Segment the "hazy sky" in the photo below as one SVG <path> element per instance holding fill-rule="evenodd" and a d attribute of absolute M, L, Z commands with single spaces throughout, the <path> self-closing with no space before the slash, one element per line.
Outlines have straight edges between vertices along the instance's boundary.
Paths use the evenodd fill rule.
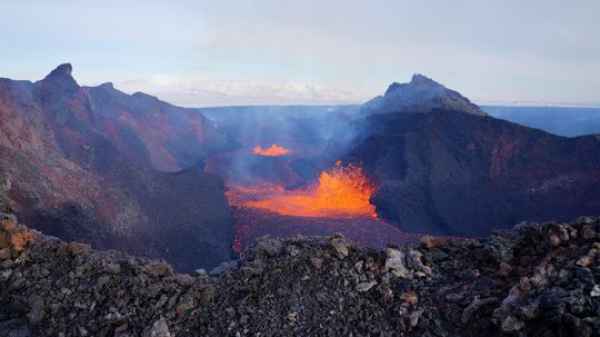
<path fill-rule="evenodd" d="M 81 84 L 92 85 L 110 81 L 125 92 L 144 91 L 181 105 L 216 105 L 237 104 L 359 102 L 382 93 L 392 81 L 408 81 L 413 73 L 423 73 L 479 102 L 511 102 L 518 101 L 556 103 L 600 104 L 600 0 L 399 1 L 308 0 L 164 1 L 0 0 L 0 76 L 18 79 L 39 79 L 60 63 L 71 62 L 74 67 L 74 75 Z"/>

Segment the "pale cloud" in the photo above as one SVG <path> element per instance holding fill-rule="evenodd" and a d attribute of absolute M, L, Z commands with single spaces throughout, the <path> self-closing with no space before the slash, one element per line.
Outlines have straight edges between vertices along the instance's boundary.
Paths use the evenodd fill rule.
<path fill-rule="evenodd" d="M 156 75 L 146 80 L 133 80 L 116 83 L 116 87 L 124 92 L 131 93 L 142 91 L 156 96 L 164 100 L 184 106 L 194 107 L 232 105 L 300 104 L 346 104 L 359 103 L 365 101 L 369 95 L 342 89 L 326 87 L 320 84 L 303 82 L 290 82 L 235 80 L 214 80 L 197 78 L 193 79 L 181 79 L 166 75 Z"/>

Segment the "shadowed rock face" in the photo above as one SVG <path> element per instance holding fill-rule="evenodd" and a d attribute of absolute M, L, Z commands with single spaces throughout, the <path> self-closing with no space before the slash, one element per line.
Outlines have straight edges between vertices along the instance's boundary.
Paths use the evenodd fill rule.
<path fill-rule="evenodd" d="M 16 211 L 28 225 L 69 240 L 83 240 L 101 248 L 119 248 L 135 254 L 166 258 L 179 269 L 191 270 L 200 266 L 211 267 L 230 257 L 233 238 L 233 225 L 221 178 L 203 173 L 202 160 L 211 153 L 229 146 L 227 138 L 215 129 L 210 122 L 194 110 L 175 107 L 145 94 L 126 95 L 107 84 L 96 87 L 80 87 L 72 76 L 72 65 L 64 63 L 39 82 L 0 80 L 0 182 L 7 178 L 11 183 L 6 204 Z"/>
<path fill-rule="evenodd" d="M 425 78 L 415 77 L 411 83 L 400 85 L 393 84 L 383 98 L 383 104 L 375 107 L 364 120 L 357 123 L 364 132 L 347 156 L 347 160 L 361 164 L 378 185 L 378 191 L 372 199 L 380 216 L 393 221 L 404 230 L 420 232 L 468 235 L 483 235 L 495 228 L 503 228 L 524 220 L 566 219 L 582 215 L 600 213 L 600 141 L 594 136 L 565 138 L 480 114 L 478 109 L 465 99 L 455 100 L 461 104 L 441 104 L 437 97 L 463 97 Z"/>
<path fill-rule="evenodd" d="M 210 273 L 177 274 L 164 262 L 135 258 L 114 251 L 100 252 L 80 243 L 65 243 L 18 225 L 13 217 L 0 214 L 0 336 L 257 336 L 416 336 L 499 337 L 503 336 L 600 337 L 600 268 L 600 218 L 585 217 L 568 224 L 526 224 L 483 240 L 452 240 L 426 237 L 419 246 L 389 248 L 384 251 L 359 248 L 341 236 L 315 238 L 301 237 L 284 240 L 265 237 L 244 253 L 241 262 L 222 266 Z"/>

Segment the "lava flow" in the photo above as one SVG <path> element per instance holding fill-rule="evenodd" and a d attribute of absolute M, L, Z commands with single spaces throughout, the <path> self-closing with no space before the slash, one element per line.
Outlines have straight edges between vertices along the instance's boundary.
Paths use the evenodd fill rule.
<path fill-rule="evenodd" d="M 360 167 L 353 165 L 342 166 L 339 161 L 335 167 L 327 171 L 321 172 L 318 183 L 306 189 L 288 191 L 280 187 L 268 188 L 263 199 L 242 201 L 242 206 L 261 209 L 284 215 L 308 217 L 358 217 L 363 216 L 376 217 L 375 207 L 369 202 L 371 196 L 375 191 L 375 186 L 369 181 Z"/>
<path fill-rule="evenodd" d="M 253 148 L 253 153 L 256 155 L 262 156 L 275 157 L 284 156 L 290 153 L 290 151 L 286 148 L 277 144 L 274 144 L 269 147 L 262 148 L 259 144 Z"/>

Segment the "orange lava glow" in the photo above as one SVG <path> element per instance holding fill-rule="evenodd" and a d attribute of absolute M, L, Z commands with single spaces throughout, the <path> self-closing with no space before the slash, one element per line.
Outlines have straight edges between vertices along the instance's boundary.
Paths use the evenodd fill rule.
<path fill-rule="evenodd" d="M 288 149 L 282 146 L 275 144 L 274 144 L 269 147 L 263 148 L 259 145 L 254 147 L 252 152 L 256 155 L 263 156 L 275 157 L 282 156 L 289 154 L 290 152 Z"/>
<path fill-rule="evenodd" d="M 248 200 L 241 202 L 242 206 L 262 209 L 284 215 L 310 217 L 352 217 L 361 216 L 376 217 L 375 207 L 369 201 L 371 196 L 375 191 L 375 186 L 370 183 L 360 167 L 352 165 L 342 166 L 339 161 L 335 167 L 327 171 L 321 172 L 318 183 L 308 188 L 300 190 L 287 191 L 280 187 L 276 186 L 268 188 L 264 194 L 265 198 L 257 200 Z"/>

